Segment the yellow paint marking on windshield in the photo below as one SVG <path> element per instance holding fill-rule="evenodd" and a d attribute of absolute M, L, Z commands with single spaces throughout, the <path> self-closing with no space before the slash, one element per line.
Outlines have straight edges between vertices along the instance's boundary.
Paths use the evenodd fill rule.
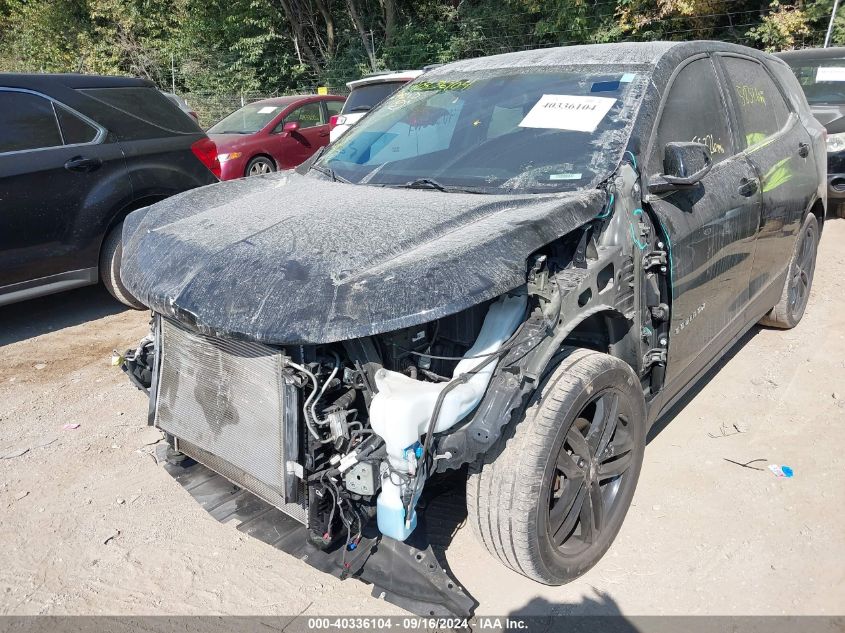
<path fill-rule="evenodd" d="M 415 92 L 420 91 L 446 91 L 465 90 L 471 86 L 473 82 L 469 80 L 456 80 L 452 81 L 439 81 L 435 82 L 427 81 L 415 82 L 409 87 L 409 91 Z"/>

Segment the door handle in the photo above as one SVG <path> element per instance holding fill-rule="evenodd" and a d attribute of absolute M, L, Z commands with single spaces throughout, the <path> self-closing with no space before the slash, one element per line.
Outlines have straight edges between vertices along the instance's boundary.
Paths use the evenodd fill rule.
<path fill-rule="evenodd" d="M 798 145 L 799 149 L 798 152 L 800 157 L 806 158 L 809 154 L 810 147 L 808 143 L 802 142 Z"/>
<path fill-rule="evenodd" d="M 318 136 L 322 137 L 326 137 L 330 135 L 330 132 L 322 132 L 318 134 L 320 135 Z"/>
<path fill-rule="evenodd" d="M 99 169 L 102 165 L 102 160 L 98 158 L 85 158 L 81 156 L 70 158 L 64 165 L 65 169 L 76 172 L 85 173 L 89 173 Z"/>
<path fill-rule="evenodd" d="M 756 193 L 758 188 L 758 182 L 756 179 L 752 179 L 742 178 L 738 187 L 737 190 L 740 195 L 747 197 L 749 197 Z"/>

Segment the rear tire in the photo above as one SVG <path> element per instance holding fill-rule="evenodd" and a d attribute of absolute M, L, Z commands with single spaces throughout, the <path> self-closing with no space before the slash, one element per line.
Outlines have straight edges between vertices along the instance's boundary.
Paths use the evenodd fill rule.
<path fill-rule="evenodd" d="M 108 292 L 118 301 L 129 307 L 140 310 L 147 309 L 145 305 L 133 297 L 124 286 L 120 278 L 120 270 L 122 254 L 122 231 L 123 225 L 121 221 L 108 235 L 103 243 L 100 256 L 100 277 Z"/>
<path fill-rule="evenodd" d="M 814 214 L 808 213 L 797 236 L 793 253 L 789 266 L 781 297 L 777 305 L 765 316 L 760 320 L 760 324 L 785 329 L 790 329 L 796 326 L 801 320 L 807 305 L 812 285 L 816 260 L 819 237 L 818 220 Z"/>
<path fill-rule="evenodd" d="M 268 158 L 261 155 L 250 160 L 245 170 L 245 176 L 262 175 L 271 173 L 277 171 L 274 162 Z"/>
<path fill-rule="evenodd" d="M 492 555 L 514 571 L 545 584 L 560 585 L 579 577 L 599 561 L 616 537 L 632 499 L 643 460 L 645 440 L 646 411 L 638 377 L 626 363 L 609 355 L 581 349 L 573 351 L 547 375 L 524 411 L 519 412 L 493 448 L 471 467 L 467 485 L 468 518 L 478 539 Z"/>

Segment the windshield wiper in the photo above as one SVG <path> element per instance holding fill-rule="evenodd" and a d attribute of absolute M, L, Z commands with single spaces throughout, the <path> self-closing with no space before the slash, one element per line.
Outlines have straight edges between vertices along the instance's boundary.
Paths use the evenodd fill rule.
<path fill-rule="evenodd" d="M 423 189 L 434 189 L 443 192 L 455 192 L 466 193 L 483 194 L 487 192 L 469 187 L 453 186 L 446 186 L 433 179 L 427 178 L 420 178 L 401 185 L 392 185 L 400 188 Z"/>
<path fill-rule="evenodd" d="M 445 192 L 447 188 L 435 180 L 427 178 L 420 178 L 402 185 L 403 187 L 412 188 L 430 188 Z"/>
<path fill-rule="evenodd" d="M 335 171 L 328 167 L 318 166 L 316 164 L 312 164 L 311 168 L 326 176 L 330 177 L 333 182 L 340 182 L 348 184 L 354 184 L 348 180 L 336 174 Z"/>

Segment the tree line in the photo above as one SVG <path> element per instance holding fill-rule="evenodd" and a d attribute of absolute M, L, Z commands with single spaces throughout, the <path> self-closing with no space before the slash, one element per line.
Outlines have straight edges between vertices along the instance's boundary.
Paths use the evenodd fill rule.
<path fill-rule="evenodd" d="M 160 87 L 201 94 L 279 93 L 313 89 L 321 85 L 335 87 L 374 70 L 415 68 L 462 58 L 557 45 L 663 39 L 719 39 L 771 50 L 822 45 L 834 0 L 611 0 L 37 0 L 0 0 L 0 72 L 77 72 L 134 75 L 150 79 Z M 845 42 L 845 19 L 836 19 L 833 42 Z"/>

